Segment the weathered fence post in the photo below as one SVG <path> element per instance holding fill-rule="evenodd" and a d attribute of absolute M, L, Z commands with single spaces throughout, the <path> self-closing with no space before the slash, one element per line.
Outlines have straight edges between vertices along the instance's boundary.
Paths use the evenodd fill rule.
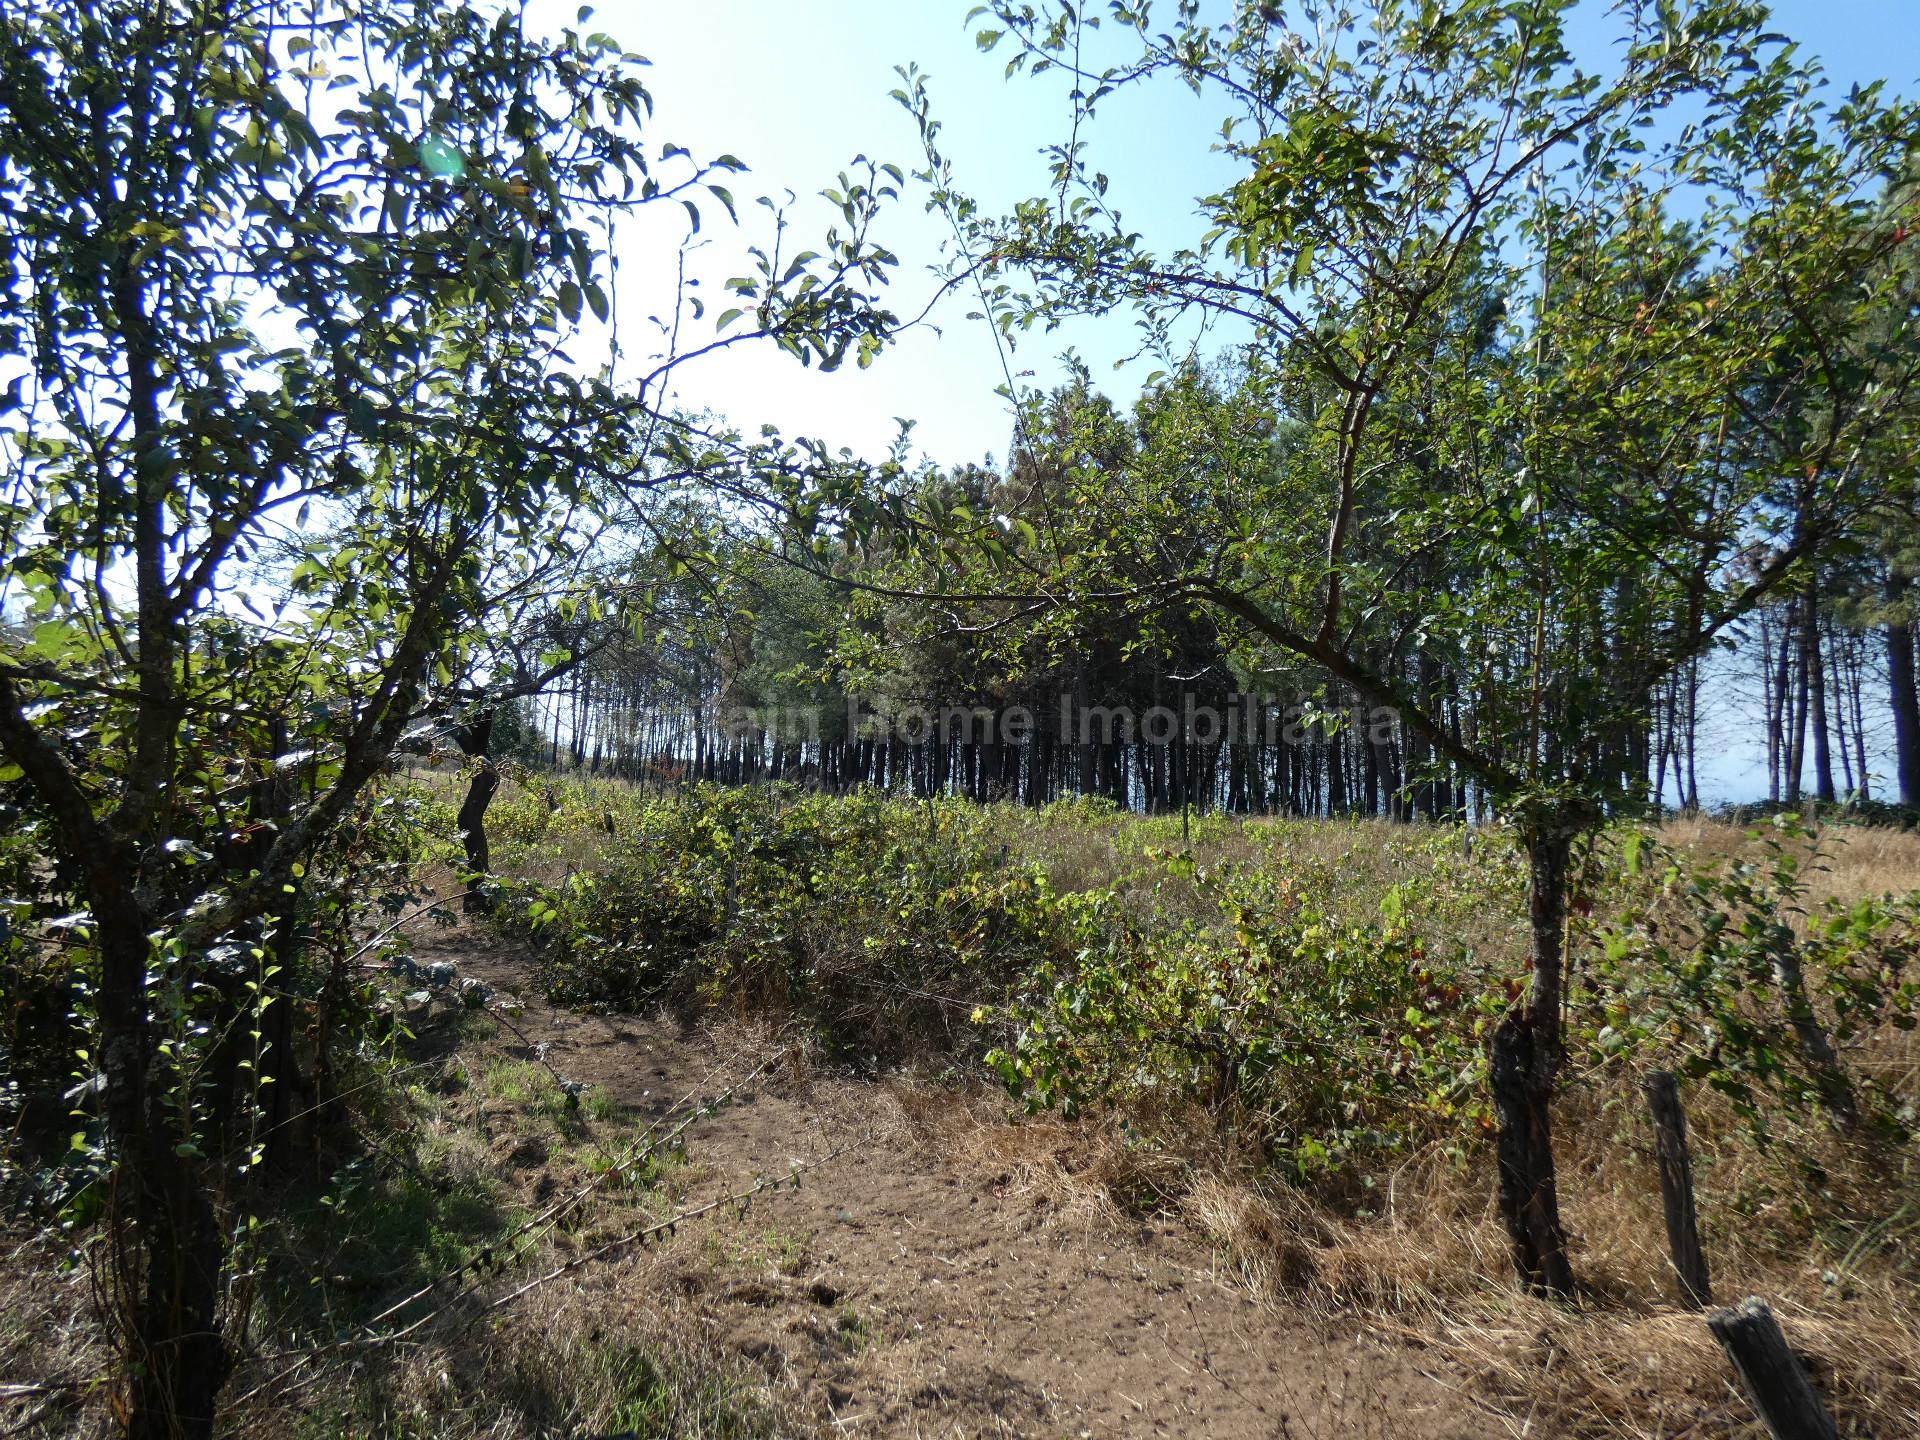
<path fill-rule="evenodd" d="M 1797 1356 L 1791 1350 L 1778 1323 L 1764 1299 L 1751 1296 L 1732 1307 L 1709 1312 L 1707 1325 L 1730 1359 L 1753 1406 L 1774 1440 L 1838 1440 L 1835 1423 Z"/>
<path fill-rule="evenodd" d="M 1687 1305 L 1696 1309 L 1712 1304 L 1709 1270 L 1699 1239 L 1685 1120 L 1674 1075 L 1657 1069 L 1647 1076 L 1644 1087 L 1656 1139 L 1656 1153 L 1671 1261 Z"/>

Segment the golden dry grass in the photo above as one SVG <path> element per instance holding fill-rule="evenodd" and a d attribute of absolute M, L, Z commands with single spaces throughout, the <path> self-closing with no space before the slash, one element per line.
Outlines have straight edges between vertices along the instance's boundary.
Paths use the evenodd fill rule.
<path fill-rule="evenodd" d="M 266 1440 L 345 1436 L 384 1440 L 508 1440 L 531 1435 L 672 1436 L 679 1440 L 776 1440 L 815 1433 L 788 1387 L 707 1340 L 649 1263 L 621 1261 L 576 1281 L 536 1291 L 498 1322 L 374 1356 L 350 1368 L 329 1371 L 309 1390 L 252 1402 L 230 1418 L 235 1432 Z"/>
<path fill-rule="evenodd" d="M 1177 1218 L 1212 1245 L 1222 1273 L 1271 1302 L 1339 1316 L 1442 1352 L 1465 1377 L 1463 1400 L 1486 1413 L 1489 1433 L 1587 1437 L 1759 1436 L 1759 1430 L 1699 1316 L 1676 1305 L 1648 1133 L 1634 1077 L 1591 1074 L 1556 1108 L 1563 1203 L 1585 1292 L 1578 1304 L 1558 1305 L 1515 1293 L 1487 1157 L 1462 1167 L 1436 1151 L 1413 1154 L 1386 1176 L 1367 1212 L 1332 1210 L 1280 1180 L 1206 1115 L 1010 1119 L 1005 1096 L 978 1088 L 896 1084 L 871 1120 L 914 1132 L 965 1167 L 1046 1196 L 1056 1220 Z M 1852 1434 L 1895 1438 L 1920 1431 L 1920 1180 L 1912 1150 L 1842 1140 L 1817 1127 L 1800 1127 L 1764 1153 L 1722 1099 L 1688 1092 L 1700 1207 L 1718 1296 L 1729 1301 L 1754 1292 L 1769 1298 Z M 1424 921 L 1494 965 L 1522 965 L 1525 913 L 1509 836 L 1496 827 L 1444 839 L 1379 822 L 1196 819 L 1187 842 L 1176 819 L 1039 815 L 1006 806 L 989 815 L 1013 855 L 1041 864 L 1059 892 L 1114 885 L 1139 893 L 1141 917 L 1163 925 L 1216 920 L 1214 902 L 1150 857 L 1150 850 L 1189 848 L 1201 864 L 1269 865 L 1323 876 L 1343 913 L 1373 916 L 1386 893 L 1440 862 L 1469 868 L 1486 887 L 1482 904 Z M 1920 888 L 1920 834 L 1829 824 L 1802 852 L 1821 851 L 1807 872 L 1810 906 Z M 1695 860 L 1763 853 L 1747 827 L 1694 818 L 1662 824 L 1658 839 Z M 1896 1094 L 1920 1095 L 1920 1046 L 1913 1035 L 1885 1034 L 1847 1060 Z M 561 837 L 549 851 L 532 845 L 523 859 L 543 872 L 591 862 L 591 842 Z"/>
<path fill-rule="evenodd" d="M 1658 1183 L 1635 1096 L 1622 1088 L 1559 1106 L 1562 1201 L 1585 1294 L 1572 1306 L 1528 1298 L 1515 1291 L 1486 1161 L 1460 1169 L 1436 1155 L 1415 1156 L 1392 1175 L 1377 1215 L 1363 1220 L 1332 1214 L 1295 1189 L 1227 1154 L 1146 1155 L 1117 1143 L 1114 1118 L 1086 1126 L 1022 1123 L 1010 1135 L 949 1127 L 944 1138 L 975 1164 L 1015 1164 L 1030 1184 L 1138 1194 L 1142 1175 L 1215 1250 L 1222 1272 L 1272 1303 L 1355 1319 L 1415 1345 L 1434 1346 L 1471 1378 L 1471 1398 L 1501 1420 L 1488 1432 L 1580 1437 L 1753 1436 L 1761 1432 L 1699 1316 L 1680 1307 L 1667 1263 Z M 1855 1216 L 1842 1233 L 1817 1234 L 1778 1159 L 1757 1157 L 1720 1106 L 1696 1102 L 1695 1160 L 1716 1294 L 1725 1303 L 1753 1293 L 1768 1298 L 1852 1436 L 1910 1436 L 1920 1409 L 1920 1304 L 1915 1287 L 1920 1214 L 1911 1152 L 1897 1158 L 1827 1136 L 1802 1137 L 1826 1171 L 1827 1198 Z"/>
<path fill-rule="evenodd" d="M 98 1428 L 106 1419 L 103 1393 L 89 1383 L 107 1370 L 112 1356 L 96 1322 L 90 1270 L 84 1265 L 72 1265 L 67 1245 L 57 1233 L 45 1232 L 31 1235 L 8 1235 L 0 1245 L 0 1382 L 12 1382 L 0 1389 L 0 1436 Z"/>
<path fill-rule="evenodd" d="M 1920 831 L 1842 823 L 1817 826 L 1814 840 L 1792 842 L 1794 852 L 1806 858 L 1816 849 L 1821 853 L 1807 874 L 1810 901 L 1817 904 L 1831 898 L 1847 903 L 1920 889 Z M 1661 842 L 1698 859 L 1752 855 L 1757 848 L 1750 835 L 1756 828 L 1702 817 L 1668 820 L 1657 829 Z"/>
<path fill-rule="evenodd" d="M 1206 1120 L 1102 1114 L 1071 1123 L 1044 1117 L 1009 1121 L 1000 1099 L 908 1098 L 912 1118 L 959 1164 L 1000 1173 L 1049 1195 L 1055 1213 L 1137 1214 L 1144 1205 L 1177 1215 L 1214 1247 L 1222 1273 L 1272 1302 L 1350 1318 L 1444 1354 L 1468 1377 L 1466 1400 L 1485 1410 L 1491 1434 L 1597 1437 L 1759 1436 L 1763 1433 L 1699 1315 L 1681 1307 L 1670 1271 L 1650 1132 L 1633 1078 L 1592 1074 L 1556 1107 L 1562 1200 L 1585 1293 L 1572 1306 L 1529 1298 L 1515 1291 L 1488 1158 L 1462 1168 L 1436 1152 L 1413 1155 L 1387 1178 L 1375 1212 L 1364 1219 L 1327 1210 L 1219 1137 Z M 1840 1138 L 1811 1120 L 1758 1149 L 1745 1123 L 1718 1094 L 1687 1093 L 1699 1204 L 1718 1299 L 1766 1296 L 1832 1402 L 1844 1435 L 1895 1438 L 1920 1433 L 1920 1159 L 1910 1144 Z M 1195 837 L 1198 859 L 1331 864 L 1349 905 L 1369 905 L 1404 873 L 1406 857 L 1391 826 L 1257 822 Z M 1833 824 L 1797 848 L 1820 851 L 1808 872 L 1808 905 L 1904 893 L 1920 887 L 1920 834 Z M 1111 883 L 1135 862 L 1139 850 L 1108 828 L 1055 831 L 1028 825 L 1037 853 L 1062 889 Z M 1888 1030 L 1848 1055 L 1848 1063 L 1897 1095 L 1920 1096 L 1920 1035 Z M 1697 860 L 1761 853 L 1747 827 L 1690 819 L 1660 826 L 1659 840 Z M 1524 952 L 1519 925 L 1501 914 L 1487 916 L 1477 943 Z"/>

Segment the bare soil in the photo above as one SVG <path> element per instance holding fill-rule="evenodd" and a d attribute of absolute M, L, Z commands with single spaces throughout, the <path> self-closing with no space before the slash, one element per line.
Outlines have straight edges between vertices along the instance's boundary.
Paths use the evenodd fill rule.
<path fill-rule="evenodd" d="M 419 959 L 445 962 L 524 1003 L 508 1053 L 535 1046 L 562 1076 L 598 1087 L 638 1117 L 661 1116 L 688 1094 L 711 1095 L 770 1057 L 763 1074 L 689 1136 L 689 1164 L 672 1181 L 688 1207 L 831 1155 L 791 1188 L 680 1226 L 671 1240 L 582 1279 L 607 1307 L 669 1304 L 677 1318 L 761 1369 L 830 1435 L 965 1436 L 1401 1437 L 1440 1440 L 1488 1435 L 1490 1417 L 1465 1396 L 1463 1378 L 1434 1351 L 1255 1300 L 1177 1220 L 1060 1203 L 1057 1195 L 994 1163 L 990 1146 L 974 1157 L 939 1143 L 942 1106 L 980 1106 L 980 1096 L 819 1072 L 782 1056 L 778 1037 L 692 1031 L 668 1016 L 609 1016 L 561 1011 L 541 1001 L 524 954 L 469 929 L 420 938 Z"/>

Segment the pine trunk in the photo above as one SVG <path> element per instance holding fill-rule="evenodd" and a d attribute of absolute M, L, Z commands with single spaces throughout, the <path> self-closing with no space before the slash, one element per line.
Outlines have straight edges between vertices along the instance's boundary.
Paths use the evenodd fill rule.
<path fill-rule="evenodd" d="M 1907 578 L 1889 570 L 1885 592 L 1899 622 L 1886 626 L 1890 708 L 1894 724 L 1895 771 L 1901 806 L 1920 808 L 1920 692 L 1916 688 L 1914 636 L 1910 624 L 1906 623 L 1903 610 L 1909 586 Z"/>

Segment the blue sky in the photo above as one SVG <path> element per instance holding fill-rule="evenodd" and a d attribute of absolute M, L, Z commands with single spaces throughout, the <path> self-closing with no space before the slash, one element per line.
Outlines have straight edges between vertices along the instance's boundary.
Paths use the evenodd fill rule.
<path fill-rule="evenodd" d="M 647 82 L 656 99 L 656 136 L 707 155 L 731 151 L 752 168 L 731 187 L 739 197 L 797 191 L 797 238 L 825 225 L 826 208 L 806 203 L 858 154 L 915 169 L 924 163 L 915 124 L 888 92 L 900 84 L 893 67 L 915 61 L 930 75 L 942 136 L 961 186 L 995 210 L 1046 187 L 1040 147 L 1064 134 L 1071 113 L 1065 85 L 1057 76 L 1003 80 L 1004 57 L 981 56 L 962 21 L 970 4 L 937 0 L 892 4 L 847 0 L 798 5 L 732 0 L 687 6 L 641 2 L 606 5 L 589 21 L 654 62 Z M 1004 451 L 1011 424 L 995 390 L 1003 371 L 988 328 L 965 317 L 972 305 L 961 297 L 941 305 L 928 326 L 907 335 L 867 372 L 809 373 L 771 348 L 729 351 L 681 371 L 680 396 L 750 426 L 769 422 L 873 454 L 895 434 L 894 416 L 914 417 L 919 448 L 946 464 Z M 1154 242 L 1176 243 L 1191 237 L 1192 196 L 1228 171 L 1207 149 L 1216 120 L 1191 94 L 1168 91 L 1102 111 L 1097 139 L 1099 164 L 1112 174 L 1122 213 Z M 890 299 L 898 313 L 919 313 L 936 289 L 928 267 L 939 255 L 946 223 L 924 212 L 925 192 L 915 185 L 883 224 L 878 237 L 902 259 Z M 654 313 L 667 301 L 674 277 L 669 249 L 685 226 L 677 209 L 662 208 L 658 223 L 622 235 L 620 302 L 629 314 Z M 1094 361 L 1098 380 L 1126 397 L 1154 367 L 1143 362 L 1116 376 L 1109 367 L 1131 338 L 1124 323 L 1033 337 L 1021 345 L 1014 364 L 1040 382 L 1058 375 L 1058 354 L 1072 343 Z M 764 241 L 766 212 L 743 204 L 739 230 L 703 225 L 706 244 L 690 262 L 707 293 L 741 266 L 744 245 Z M 534 11 L 543 23 L 571 23 L 574 6 L 553 0 Z M 600 358 L 582 347 L 573 357 L 588 364 Z"/>
<path fill-rule="evenodd" d="M 812 0 L 709 0 L 696 4 L 612 0 L 588 22 L 653 61 L 654 136 L 707 156 L 730 151 L 751 167 L 732 187 L 740 198 L 796 192 L 799 236 L 826 222 L 824 206 L 807 202 L 859 153 L 914 169 L 922 162 L 914 122 L 892 99 L 895 66 L 915 61 L 928 75 L 958 184 L 995 212 L 1047 187 L 1042 147 L 1063 137 L 1071 112 L 1063 77 L 1003 79 L 1005 56 L 980 55 L 964 18 L 972 0 Z M 912 417 L 916 447 L 943 464 L 1003 454 L 1010 430 L 993 336 L 964 297 L 949 300 L 867 371 L 811 372 L 769 347 L 730 349 L 678 372 L 677 398 L 752 428 L 767 423 L 876 455 L 893 439 L 896 417 Z M 1214 102 L 1166 85 L 1106 101 L 1091 132 L 1092 164 L 1112 177 L 1112 196 L 1129 223 L 1160 249 L 1191 241 L 1195 198 L 1232 177 L 1209 147 L 1219 121 Z M 1784 0 L 1774 7 L 1774 27 L 1823 60 L 1835 91 L 1881 78 L 1899 92 L 1920 89 L 1920 0 Z M 1150 360 L 1112 368 L 1133 346 L 1125 322 L 1108 321 L 1023 339 L 1012 363 L 1022 383 L 1055 383 L 1069 344 L 1091 364 L 1097 384 L 1125 403 L 1155 366 Z M 1710 799 L 1751 798 L 1765 787 L 1748 687 L 1724 679 L 1714 686 L 1702 784 Z M 624 317 L 658 313 L 672 301 L 685 222 L 676 206 L 621 232 L 617 303 Z M 927 267 L 940 254 L 945 222 L 924 213 L 924 195 L 910 190 L 878 236 L 902 258 L 891 298 L 900 313 L 918 313 L 935 289 Z M 716 314 L 721 280 L 744 271 L 744 246 L 767 239 L 766 212 L 743 202 L 738 230 L 713 211 L 687 264 Z M 1577 23 L 1572 45 L 1581 62 L 1599 69 L 1612 30 L 1602 4 L 1590 4 Z M 574 23 L 575 3 L 535 0 L 532 20 L 540 27 Z M 573 350 L 578 363 L 603 364 L 605 336 L 589 332 Z M 624 347 L 636 356 L 648 347 L 644 333 L 623 328 Z"/>
<path fill-rule="evenodd" d="M 1003 79 L 1004 55 L 981 55 L 964 20 L 973 0 L 707 0 L 696 4 L 610 0 L 588 22 L 654 62 L 648 81 L 656 101 L 655 135 L 705 155 L 732 152 L 752 167 L 733 187 L 740 196 L 797 192 L 799 233 L 825 222 L 824 206 L 805 203 L 859 153 L 914 169 L 921 159 L 913 120 L 890 98 L 895 66 L 915 62 L 930 76 L 942 137 L 961 186 L 995 210 L 1046 188 L 1042 146 L 1063 136 L 1071 112 L 1062 76 Z M 985 324 L 964 319 L 970 305 L 958 296 L 936 310 L 932 327 L 908 335 L 869 371 L 817 375 L 770 348 L 732 350 L 681 372 L 680 397 L 752 426 L 767 422 L 873 453 L 892 439 L 895 416 L 914 417 L 918 447 L 945 464 L 1003 451 L 1011 425 L 995 390 L 1002 368 Z M 1193 199 L 1231 176 L 1209 147 L 1219 117 L 1213 102 L 1165 85 L 1108 100 L 1090 134 L 1094 164 L 1111 176 L 1118 206 L 1151 243 L 1166 247 L 1194 238 Z M 1824 60 L 1837 88 L 1878 78 L 1910 90 L 1920 78 L 1920 0 L 1786 0 L 1774 7 L 1775 27 Z M 1013 363 L 1038 384 L 1059 378 L 1059 353 L 1070 344 L 1093 364 L 1096 382 L 1124 401 L 1155 367 L 1146 361 L 1111 369 L 1131 349 L 1127 326 L 1108 322 L 1025 339 Z M 685 224 L 676 206 L 621 237 L 620 305 L 629 317 L 657 313 L 670 299 L 676 273 L 672 253 Z M 927 268 L 945 238 L 944 222 L 923 212 L 924 195 L 910 192 L 882 227 L 880 238 L 902 258 L 892 300 L 901 313 L 917 313 L 934 290 Z M 738 231 L 709 219 L 689 266 L 711 301 L 724 277 L 740 272 L 744 245 L 766 238 L 765 212 L 748 206 Z M 1612 29 L 1598 4 L 1589 6 L 1574 41 L 1581 59 L 1598 66 Z M 574 22 L 575 3 L 535 0 L 533 22 L 547 27 Z M 600 337 L 585 337 L 574 358 L 594 365 Z M 627 350 L 643 350 L 646 337 L 628 330 Z"/>

